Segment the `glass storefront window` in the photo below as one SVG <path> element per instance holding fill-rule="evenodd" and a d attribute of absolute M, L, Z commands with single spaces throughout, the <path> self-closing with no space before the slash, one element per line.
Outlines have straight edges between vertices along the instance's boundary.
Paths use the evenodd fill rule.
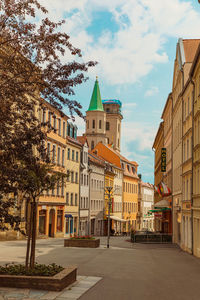
<path fill-rule="evenodd" d="M 45 229 L 46 225 L 46 210 L 40 210 L 39 213 L 39 232 L 40 234 L 44 234 L 46 233 Z"/>
<path fill-rule="evenodd" d="M 62 224 L 63 214 L 63 210 L 58 210 L 57 213 L 57 232 L 62 232 Z"/>

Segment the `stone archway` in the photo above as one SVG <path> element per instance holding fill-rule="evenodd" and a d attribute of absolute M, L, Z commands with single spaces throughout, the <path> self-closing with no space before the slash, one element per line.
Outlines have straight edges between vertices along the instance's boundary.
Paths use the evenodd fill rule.
<path fill-rule="evenodd" d="M 49 237 L 54 237 L 55 233 L 55 209 L 50 209 L 49 216 Z"/>

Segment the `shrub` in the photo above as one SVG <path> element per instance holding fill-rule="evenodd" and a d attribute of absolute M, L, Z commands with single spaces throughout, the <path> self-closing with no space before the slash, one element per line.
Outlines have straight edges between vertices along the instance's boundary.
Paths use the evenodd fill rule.
<path fill-rule="evenodd" d="M 26 270 L 26 267 L 24 266 L 26 265 L 10 263 L 12 264 L 7 264 L 4 266 L 0 266 L 0 275 L 17 275 L 36 276 L 53 276 L 65 269 L 63 267 L 54 263 L 48 265 L 42 264 L 38 264 L 36 263 L 34 268 Z"/>

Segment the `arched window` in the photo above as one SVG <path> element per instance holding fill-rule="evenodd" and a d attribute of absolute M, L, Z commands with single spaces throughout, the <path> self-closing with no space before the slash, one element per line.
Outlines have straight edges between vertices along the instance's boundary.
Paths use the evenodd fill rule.
<path fill-rule="evenodd" d="M 91 144 L 91 150 L 95 149 L 94 148 L 94 141 L 92 141 Z"/>
<path fill-rule="evenodd" d="M 101 129 L 102 125 L 102 121 L 100 119 L 99 121 L 99 129 Z"/>
<path fill-rule="evenodd" d="M 93 120 L 92 123 L 92 128 L 95 128 L 95 120 Z"/>

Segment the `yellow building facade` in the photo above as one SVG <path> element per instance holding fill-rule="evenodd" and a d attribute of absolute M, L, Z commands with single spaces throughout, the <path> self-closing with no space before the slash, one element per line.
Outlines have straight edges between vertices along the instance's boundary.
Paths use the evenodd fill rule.
<path fill-rule="evenodd" d="M 193 227 L 193 252 L 195 256 L 200 257 L 200 47 L 199 45 L 194 61 L 191 71 L 191 77 L 194 89 L 193 108 L 193 192 L 192 207 L 193 213 L 192 211 Z"/>
<path fill-rule="evenodd" d="M 184 88 L 182 95 L 182 102 L 183 120 L 182 124 L 183 128 L 182 149 L 182 203 L 181 212 L 182 210 L 181 232 L 181 248 L 186 251 L 190 253 L 192 252 L 192 218 L 191 213 L 192 191 L 192 143 L 193 145 L 192 136 L 192 107 L 193 99 L 192 101 L 193 89 L 193 85 L 189 79 Z"/>
<path fill-rule="evenodd" d="M 64 232 L 64 220 L 65 198 L 65 182 L 64 180 L 56 185 L 54 189 L 45 192 L 39 197 L 38 202 L 37 225 L 37 237 L 58 237 L 63 236 Z M 42 107 L 38 112 L 40 121 L 47 124 L 46 126 L 53 129 L 48 133 L 47 137 L 46 148 L 51 160 L 54 165 L 55 171 L 63 172 L 63 174 L 66 174 L 66 143 L 67 127 L 68 117 L 60 112 L 44 101 Z"/>

